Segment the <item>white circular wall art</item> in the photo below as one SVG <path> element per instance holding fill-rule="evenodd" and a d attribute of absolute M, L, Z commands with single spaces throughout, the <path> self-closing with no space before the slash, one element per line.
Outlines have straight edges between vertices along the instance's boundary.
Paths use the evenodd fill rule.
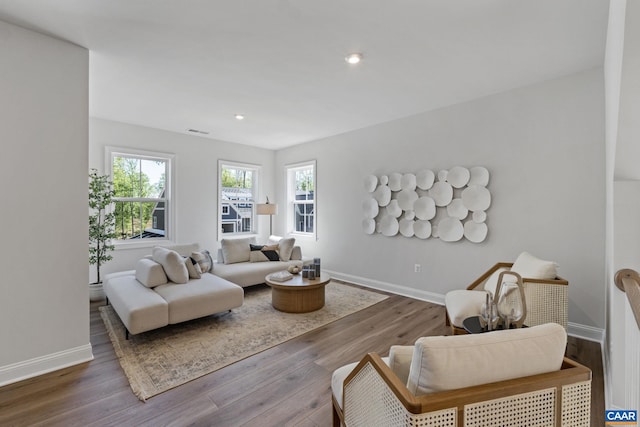
<path fill-rule="evenodd" d="M 428 192 L 429 196 L 435 201 L 436 206 L 443 207 L 448 205 L 452 201 L 453 195 L 453 190 L 452 186 L 448 182 L 440 181 L 436 182 Z"/>
<path fill-rule="evenodd" d="M 468 209 L 464 205 L 462 199 L 457 198 L 452 200 L 452 202 L 446 207 L 448 216 L 462 220 L 466 218 L 468 214 Z"/>
<path fill-rule="evenodd" d="M 406 219 L 402 219 L 399 223 L 399 228 L 400 234 L 401 234 L 406 237 L 412 237 L 414 234 L 414 221 L 412 220 Z"/>
<path fill-rule="evenodd" d="M 474 243 L 479 243 L 485 240 L 488 230 L 486 223 L 478 223 L 471 221 L 469 221 L 464 224 L 464 234 L 465 238 Z"/>
<path fill-rule="evenodd" d="M 418 198 L 418 194 L 413 190 L 402 190 L 398 193 L 397 198 L 398 204 L 402 210 L 406 211 L 414 209 L 414 204 Z"/>
<path fill-rule="evenodd" d="M 399 191 L 402 189 L 401 185 L 402 175 L 399 173 L 393 173 L 389 175 L 389 181 L 388 185 L 391 190 L 392 191 L 397 192 L 395 191 Z"/>
<path fill-rule="evenodd" d="M 374 175 L 370 175 L 365 178 L 364 185 L 366 191 L 370 193 L 374 191 L 376 188 L 378 182 L 378 178 Z"/>
<path fill-rule="evenodd" d="M 418 199 L 414 204 L 414 209 L 416 217 L 421 220 L 430 220 L 435 217 L 436 213 L 436 206 L 435 202 L 432 198 L 427 196 L 423 196 Z"/>
<path fill-rule="evenodd" d="M 474 185 L 478 185 L 486 187 L 489 181 L 489 172 L 486 168 L 479 166 L 470 168 L 470 177 L 469 181 L 467 185 L 470 186 Z"/>
<path fill-rule="evenodd" d="M 379 212 L 379 208 L 378 203 L 375 199 L 371 198 L 364 201 L 362 207 L 363 207 L 364 217 L 367 219 L 371 219 L 375 218 L 378 214 Z"/>
<path fill-rule="evenodd" d="M 431 223 L 428 221 L 419 220 L 414 222 L 414 235 L 421 239 L 428 239 L 431 235 L 431 229 L 432 231 Z"/>
<path fill-rule="evenodd" d="M 468 169 L 463 167 L 457 166 L 449 170 L 446 180 L 455 188 L 458 189 L 466 186 L 469 181 L 470 177 L 470 173 Z"/>
<path fill-rule="evenodd" d="M 412 191 L 416 189 L 417 183 L 416 176 L 413 174 L 409 173 L 402 175 L 401 182 L 401 188 L 404 190 L 412 190 Z"/>
<path fill-rule="evenodd" d="M 374 234 L 374 233 L 376 229 L 376 224 L 374 220 L 375 219 L 365 219 L 362 221 L 362 225 L 363 231 L 367 234 Z"/>
<path fill-rule="evenodd" d="M 480 243 L 486 239 L 488 231 L 486 210 L 491 206 L 491 193 L 486 187 L 489 182 L 489 172 L 485 167 L 477 166 L 468 169 L 460 166 L 435 171 L 428 169 L 419 170 L 416 174 L 395 172 L 387 175 L 369 175 L 364 178 L 364 188 L 370 197 L 362 203 L 364 217 L 361 227 L 366 234 L 378 233 L 388 236 L 400 235 L 411 238 L 427 239 L 431 237 L 447 242 L 456 242 L 464 238 L 471 243 Z"/>
<path fill-rule="evenodd" d="M 459 241 L 464 235 L 464 229 L 463 225 L 461 221 L 455 218 L 447 217 L 440 221 L 438 225 L 438 232 L 441 240 L 448 242 L 452 242 Z"/>
<path fill-rule="evenodd" d="M 402 210 L 398 204 L 398 200 L 392 199 L 386 207 L 386 212 L 387 214 L 396 218 L 400 217 L 402 214 Z"/>
<path fill-rule="evenodd" d="M 435 175 L 433 171 L 426 169 L 419 171 L 416 175 L 416 184 L 419 189 L 424 190 L 429 190 L 432 186 L 435 180 Z"/>
<path fill-rule="evenodd" d="M 491 202 L 491 195 L 489 191 L 485 187 L 478 185 L 473 185 L 463 190 L 461 197 L 464 204 L 469 210 L 474 211 L 485 211 L 490 206 Z"/>
<path fill-rule="evenodd" d="M 378 202 L 379 206 L 384 206 L 388 205 L 391 200 L 391 191 L 389 187 L 385 185 L 381 185 L 374 191 L 373 195 L 374 199 Z"/>
<path fill-rule="evenodd" d="M 380 229 L 382 234 L 386 236 L 394 236 L 398 233 L 399 229 L 399 225 L 398 220 L 394 217 L 388 215 L 384 215 L 380 221 Z"/>

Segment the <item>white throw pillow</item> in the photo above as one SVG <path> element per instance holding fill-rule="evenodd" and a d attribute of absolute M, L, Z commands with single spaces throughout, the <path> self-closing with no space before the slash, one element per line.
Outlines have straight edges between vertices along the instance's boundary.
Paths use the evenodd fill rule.
<path fill-rule="evenodd" d="M 200 279 L 202 274 L 202 271 L 199 263 L 193 258 L 189 256 L 185 257 L 184 256 L 185 267 L 186 265 L 188 272 L 190 280 L 191 279 Z"/>
<path fill-rule="evenodd" d="M 556 278 L 558 265 L 554 262 L 540 259 L 526 252 L 522 252 L 518 257 L 512 266 L 511 271 L 517 272 L 522 278 L 541 279 L 547 280 Z"/>
<path fill-rule="evenodd" d="M 183 258 L 179 253 L 162 247 L 153 247 L 152 254 L 153 260 L 162 265 L 163 268 L 168 278 L 174 283 L 183 284 L 188 282 L 189 278 L 189 274 Z"/>
<path fill-rule="evenodd" d="M 166 284 L 168 280 L 162 265 L 150 259 L 144 258 L 137 262 L 135 270 L 135 276 L 138 281 L 146 287 L 151 288 L 159 285 Z"/>
<path fill-rule="evenodd" d="M 284 238 L 279 240 L 278 244 L 279 248 L 278 250 L 279 256 L 281 261 L 290 261 L 292 252 L 295 244 L 295 238 Z"/>
<path fill-rule="evenodd" d="M 554 322 L 529 328 L 517 329 L 480 334 L 430 337 L 421 338 L 416 341 L 407 384 L 408 390 L 417 396 L 439 391 L 456 389 L 556 371 L 561 368 L 566 346 L 566 332 L 563 327 Z"/>
<path fill-rule="evenodd" d="M 255 237 L 247 237 L 249 238 L 229 239 L 221 239 L 221 248 L 225 264 L 230 264 L 242 262 L 250 262 L 250 244 L 255 244 Z"/>

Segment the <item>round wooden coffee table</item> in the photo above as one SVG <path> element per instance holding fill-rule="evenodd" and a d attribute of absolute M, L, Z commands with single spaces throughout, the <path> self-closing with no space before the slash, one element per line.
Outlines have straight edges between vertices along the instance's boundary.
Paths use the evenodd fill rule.
<path fill-rule="evenodd" d="M 272 304 L 274 308 L 280 311 L 291 313 L 304 313 L 314 311 L 322 308 L 325 304 L 325 286 L 330 282 L 331 278 L 326 274 L 322 273 L 320 277 L 313 280 L 303 278 L 301 274 L 293 275 L 292 279 L 282 282 L 269 280 L 271 275 L 266 276 L 265 281 L 272 289 Z"/>

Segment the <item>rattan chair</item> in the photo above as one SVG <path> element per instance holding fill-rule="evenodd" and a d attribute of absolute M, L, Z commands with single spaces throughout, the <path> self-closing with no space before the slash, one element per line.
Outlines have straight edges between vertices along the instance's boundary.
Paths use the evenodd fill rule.
<path fill-rule="evenodd" d="M 364 357 L 344 383 L 342 408 L 333 397 L 333 427 L 343 425 L 348 427 L 403 426 L 447 427 L 462 426 L 477 427 L 535 425 L 586 427 L 590 425 L 591 370 L 565 357 L 560 371 L 449 391 L 438 392 L 417 397 L 410 393 L 405 386 L 377 354 L 371 353 Z"/>
<path fill-rule="evenodd" d="M 523 322 L 526 326 L 534 326 L 551 322 L 561 324 L 566 330 L 568 319 L 568 281 L 557 276 L 553 279 L 539 279 L 522 277 L 527 310 L 527 315 Z M 480 306 L 485 298 L 485 286 L 503 271 L 509 271 L 514 264 L 502 262 L 496 264 L 482 275 L 464 290 L 451 291 L 445 296 L 446 318 L 446 325 L 450 326 L 453 334 L 466 334 L 462 322 L 468 317 L 480 315 Z"/>

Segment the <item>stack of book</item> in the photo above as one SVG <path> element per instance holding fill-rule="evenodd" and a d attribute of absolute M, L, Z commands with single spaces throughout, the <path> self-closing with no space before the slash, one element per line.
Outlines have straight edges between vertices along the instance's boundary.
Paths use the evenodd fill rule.
<path fill-rule="evenodd" d="M 289 280 L 293 277 L 293 275 L 287 271 L 279 271 L 281 272 L 277 272 L 270 275 L 269 279 L 273 281 L 283 282 Z"/>

